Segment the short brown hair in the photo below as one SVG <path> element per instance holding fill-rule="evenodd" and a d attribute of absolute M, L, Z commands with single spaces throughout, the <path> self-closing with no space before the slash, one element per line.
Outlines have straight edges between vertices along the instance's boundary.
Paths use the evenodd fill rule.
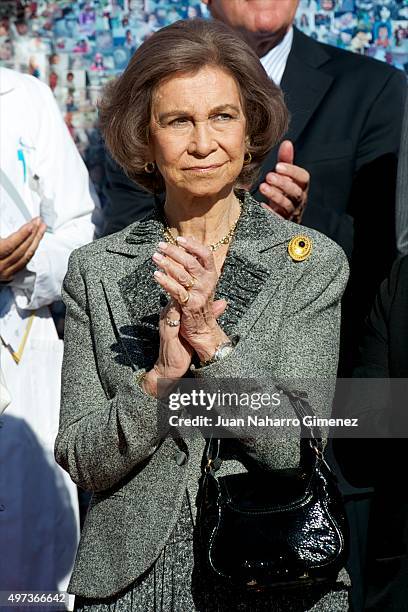
<path fill-rule="evenodd" d="M 262 162 L 268 153 L 279 141 L 287 129 L 288 115 L 281 90 L 269 78 L 256 55 L 240 36 L 223 23 L 215 20 L 194 19 L 179 21 L 156 32 L 141 45 L 131 59 L 124 73 L 117 79 L 109 83 L 99 104 L 101 129 L 110 153 L 130 178 L 151 192 L 164 191 L 164 182 L 158 170 L 150 175 L 143 170 L 146 162 L 153 93 L 160 83 L 178 73 L 194 73 L 205 66 L 216 66 L 231 74 L 238 86 L 247 123 L 248 149 L 252 156 L 252 161 L 244 166 L 237 180 L 237 187 L 249 185 L 255 180 Z"/>

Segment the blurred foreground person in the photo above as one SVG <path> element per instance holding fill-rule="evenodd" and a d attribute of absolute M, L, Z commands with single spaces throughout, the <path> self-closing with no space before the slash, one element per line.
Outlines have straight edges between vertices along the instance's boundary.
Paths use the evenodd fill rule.
<path fill-rule="evenodd" d="M 368 403 L 360 394 L 353 400 L 354 416 L 373 424 L 377 431 L 378 438 L 369 439 L 349 440 L 341 461 L 345 475 L 354 486 L 374 486 L 374 494 L 372 498 L 367 540 L 367 553 L 365 577 L 365 593 L 363 609 L 368 612 L 399 612 L 407 609 L 408 597 L 408 490 L 404 469 L 408 453 L 408 440 L 400 435 L 406 435 L 408 420 L 407 410 L 408 370 L 408 257 L 404 256 L 394 263 L 390 276 L 381 286 L 366 324 L 358 362 L 354 371 L 354 377 L 361 379 L 384 379 L 385 400 L 370 397 L 369 386 L 367 390 Z M 360 459 L 357 465 L 353 459 L 358 451 Z M 387 383 L 390 378 L 390 394 Z M 354 453 L 347 452 L 353 449 Z"/>
<path fill-rule="evenodd" d="M 64 123 L 49 87 L 32 77 L 0 67 L 0 311 L 1 371 L 12 400 L 1 420 L 0 441 L 0 587 L 2 591 L 52 590 L 64 592 L 71 571 L 79 534 L 77 488 L 53 459 L 53 447 L 59 420 L 60 378 L 63 344 L 59 338 L 48 306 L 60 298 L 61 286 L 71 250 L 93 240 L 95 226 L 91 218 L 96 208 L 90 192 L 88 174 Z"/>
<path fill-rule="evenodd" d="M 406 98 L 400 148 L 398 168 L 396 203 L 396 215 L 397 235 L 398 241 L 397 245 L 399 255 L 406 255 L 408 252 L 408 98 Z"/>

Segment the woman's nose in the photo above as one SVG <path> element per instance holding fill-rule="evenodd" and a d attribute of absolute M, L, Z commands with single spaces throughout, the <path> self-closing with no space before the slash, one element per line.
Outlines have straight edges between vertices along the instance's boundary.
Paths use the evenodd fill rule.
<path fill-rule="evenodd" d="M 217 145 L 213 137 L 212 131 L 210 125 L 206 122 L 197 122 L 194 128 L 190 144 L 189 151 L 190 154 L 194 154 L 202 156 L 206 156 L 212 152 L 217 149 Z"/>

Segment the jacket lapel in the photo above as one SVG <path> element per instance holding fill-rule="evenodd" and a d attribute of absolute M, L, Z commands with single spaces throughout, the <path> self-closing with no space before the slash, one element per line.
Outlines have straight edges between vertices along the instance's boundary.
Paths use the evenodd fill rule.
<path fill-rule="evenodd" d="M 127 358 L 136 368 L 151 367 L 157 358 L 158 348 L 158 331 L 159 313 L 161 309 L 167 302 L 167 298 L 164 292 L 153 278 L 153 273 L 156 268 L 151 259 L 157 247 L 158 242 L 162 239 L 162 226 L 160 219 L 159 212 L 155 210 L 147 219 L 133 223 L 126 231 L 118 233 L 115 241 L 108 243 L 107 251 L 119 255 L 122 259 L 127 258 L 123 271 L 123 262 L 118 261 L 118 267 L 114 274 L 118 276 L 101 279 L 105 295 L 114 324 L 117 337 Z"/>
<path fill-rule="evenodd" d="M 228 335 L 238 334 L 242 337 L 247 335 L 261 314 L 265 306 L 265 300 L 270 300 L 284 278 L 286 257 L 282 258 L 282 253 L 286 252 L 278 247 L 287 241 L 282 231 L 282 221 L 273 213 L 265 210 L 246 192 L 243 213 L 237 227 L 234 239 L 231 245 L 217 286 L 216 299 L 226 299 L 228 303 L 228 308 L 218 320 Z"/>

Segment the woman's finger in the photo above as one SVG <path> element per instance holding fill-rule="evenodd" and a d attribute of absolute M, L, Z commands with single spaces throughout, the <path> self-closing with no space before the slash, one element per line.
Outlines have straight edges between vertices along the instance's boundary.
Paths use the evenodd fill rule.
<path fill-rule="evenodd" d="M 190 253 L 198 259 L 202 264 L 205 269 L 209 271 L 215 271 L 215 266 L 214 257 L 212 251 L 206 246 L 199 243 L 198 241 L 191 237 L 178 237 L 177 241 L 186 251 Z"/>
<path fill-rule="evenodd" d="M 177 263 L 170 257 L 163 256 L 161 253 L 155 252 L 152 258 L 153 260 L 165 273 L 173 278 L 181 285 L 187 289 L 188 289 L 194 286 L 196 282 L 196 280 L 192 275 L 187 272 L 183 266 Z"/>
<path fill-rule="evenodd" d="M 197 260 L 198 260 L 205 269 L 213 271 L 215 268 L 214 258 L 212 252 L 207 246 L 203 245 L 193 238 L 191 237 L 183 237 L 179 236 L 177 239 L 177 243 L 189 254 L 193 256 Z"/>
<path fill-rule="evenodd" d="M 221 316 L 225 311 L 227 309 L 228 305 L 227 301 L 223 299 L 221 299 L 213 302 L 212 306 L 213 312 L 214 317 L 217 318 Z"/>
<path fill-rule="evenodd" d="M 182 248 L 161 241 L 158 246 L 160 250 L 165 256 L 170 258 L 181 265 L 192 276 L 197 279 L 205 273 L 205 269 L 199 260 Z"/>
<path fill-rule="evenodd" d="M 167 338 L 177 337 L 179 333 L 179 329 L 181 317 L 181 311 L 180 307 L 178 303 L 172 299 L 165 308 L 161 310 L 160 317 L 160 327 L 162 335 L 164 334 Z"/>
<path fill-rule="evenodd" d="M 173 278 L 160 271 L 154 271 L 154 278 L 169 295 L 180 304 L 186 303 L 190 296 L 189 292 Z"/>

